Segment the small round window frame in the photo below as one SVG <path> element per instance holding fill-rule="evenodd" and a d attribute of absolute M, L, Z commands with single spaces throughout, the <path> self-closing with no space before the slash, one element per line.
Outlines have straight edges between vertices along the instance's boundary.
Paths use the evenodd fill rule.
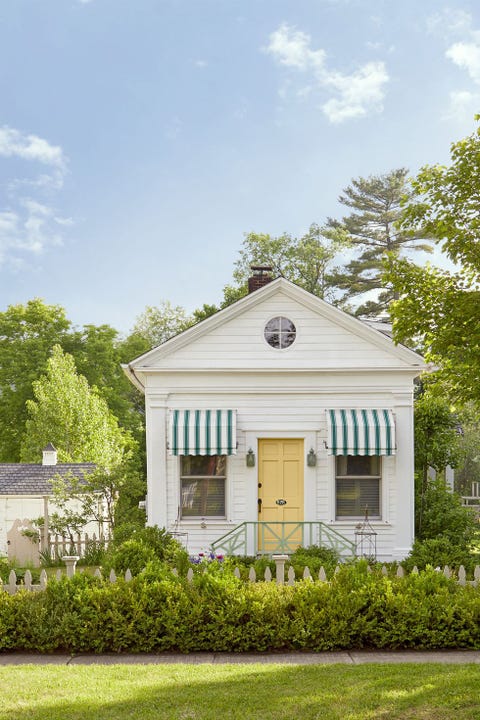
<path fill-rule="evenodd" d="M 274 349 L 279 350 L 283 350 L 287 349 L 293 345 L 297 336 L 297 331 L 294 323 L 288 318 L 284 316 L 275 316 L 266 323 L 264 330 L 264 338 L 268 345 Z"/>

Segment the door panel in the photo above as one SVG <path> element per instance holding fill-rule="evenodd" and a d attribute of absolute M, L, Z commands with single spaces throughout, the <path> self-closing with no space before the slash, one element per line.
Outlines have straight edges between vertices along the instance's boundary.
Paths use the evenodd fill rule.
<path fill-rule="evenodd" d="M 259 528 L 259 549 L 265 552 L 273 550 L 284 530 L 289 536 L 289 543 L 296 545 L 301 544 L 301 530 L 293 526 L 284 528 L 277 523 L 284 522 L 302 522 L 304 517 L 303 499 L 304 495 L 303 484 L 304 444 L 302 439 L 261 439 L 259 443 L 259 501 L 259 509 L 258 520 L 270 523 L 270 529 Z"/>

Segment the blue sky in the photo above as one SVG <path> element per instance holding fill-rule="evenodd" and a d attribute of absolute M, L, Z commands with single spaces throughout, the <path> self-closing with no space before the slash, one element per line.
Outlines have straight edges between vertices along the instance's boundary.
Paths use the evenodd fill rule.
<path fill-rule="evenodd" d="M 0 310 L 35 297 L 64 306 L 75 325 L 109 323 L 125 334 L 145 307 L 166 300 L 189 309 L 220 300 L 246 231 L 303 234 L 311 223 L 343 214 L 336 198 L 351 179 L 407 166 L 413 174 L 425 163 L 448 162 L 450 143 L 472 132 L 480 105 L 480 6 L 477 2 L 421 0 L 113 0 L 4 0 L 0 4 Z"/>

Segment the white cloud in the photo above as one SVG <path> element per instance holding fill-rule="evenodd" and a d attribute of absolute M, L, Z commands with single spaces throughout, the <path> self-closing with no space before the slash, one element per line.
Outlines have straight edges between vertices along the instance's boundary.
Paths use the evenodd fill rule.
<path fill-rule="evenodd" d="M 467 11 L 453 8 L 444 8 L 443 10 L 427 18 L 427 29 L 430 33 L 441 36 L 446 40 L 450 40 L 456 36 L 463 35 L 471 30 L 472 20 L 472 16 Z"/>
<path fill-rule="evenodd" d="M 69 227 L 73 226 L 75 223 L 74 219 L 70 217 L 65 217 L 65 218 L 57 216 L 54 216 L 53 220 L 54 220 L 56 224 L 61 225 L 59 226 Z"/>
<path fill-rule="evenodd" d="M 323 105 L 323 109 L 329 120 L 333 123 L 338 123 L 351 118 L 362 117 L 373 111 L 380 112 L 383 108 L 383 86 L 389 79 L 383 62 L 371 62 L 363 66 L 356 72 L 349 75 L 343 75 L 339 73 L 333 73 L 327 78 L 327 82 L 339 92 L 340 97 L 331 99 Z"/>
<path fill-rule="evenodd" d="M 17 130 L 6 126 L 0 127 L 0 155 L 7 157 L 17 157 L 27 160 L 31 160 L 63 170 L 66 166 L 66 161 L 61 147 L 52 145 L 44 139 L 32 134 L 24 134 Z"/>
<path fill-rule="evenodd" d="M 14 179 L 6 183 L 11 207 L 0 209 L 0 265 L 6 265 L 17 270 L 25 266 L 25 256 L 38 256 L 50 247 L 61 245 L 63 241 L 59 229 L 73 223 L 70 218 L 64 218 L 42 199 L 42 194 L 47 193 L 50 198 L 53 191 L 61 188 L 67 171 L 67 159 L 61 147 L 33 134 L 28 134 L 4 125 L 0 130 L 0 157 L 13 159 L 15 169 L 22 167 L 24 177 Z M 49 171 L 28 176 L 32 169 L 35 172 L 39 164 L 47 167 Z M 38 197 L 30 195 L 26 197 L 23 193 L 26 187 Z"/>
<path fill-rule="evenodd" d="M 458 42 L 449 47 L 446 53 L 446 57 L 448 58 L 458 66 L 466 70 L 471 78 L 474 82 L 480 84 L 480 44 L 469 42 Z"/>
<path fill-rule="evenodd" d="M 454 120 L 462 122 L 466 122 L 470 121 L 477 111 L 480 105 L 480 94 L 464 90 L 452 91 L 450 94 L 450 108 L 444 117 L 450 120 Z"/>
<path fill-rule="evenodd" d="M 320 70 L 323 66 L 326 56 L 325 51 L 321 49 L 314 51 L 310 49 L 311 38 L 308 34 L 298 31 L 284 23 L 274 32 L 270 36 L 270 42 L 265 51 L 273 56 L 280 64 L 289 67 L 293 67 L 301 70 L 305 70 L 309 68 Z"/>
<path fill-rule="evenodd" d="M 432 33 L 441 37 L 448 46 L 444 56 L 460 69 L 465 70 L 475 87 L 480 85 L 480 31 L 474 28 L 472 15 L 464 10 L 447 8 L 440 12 L 430 17 L 427 22 L 427 29 Z M 476 87 L 450 91 L 450 108 L 444 117 L 463 121 L 473 116 L 478 110 L 480 99 L 480 94 Z"/>
<path fill-rule="evenodd" d="M 52 209 L 49 207 L 37 201 L 30 198 L 20 199 L 20 204 L 25 208 L 30 215 L 35 215 L 45 217 L 50 217 L 52 214 Z"/>
<path fill-rule="evenodd" d="M 54 210 L 50 207 L 29 198 L 20 200 L 18 210 L 8 210 L 0 213 L 0 257 L 4 258 L 9 254 L 21 251 L 39 255 L 49 246 L 57 246 L 62 244 L 61 236 L 56 231 L 52 230 L 51 220 L 54 219 Z"/>
<path fill-rule="evenodd" d="M 322 49 L 311 49 L 311 36 L 284 23 L 270 35 L 269 44 L 264 50 L 273 57 L 278 64 L 309 75 L 308 93 L 297 90 L 297 97 L 304 99 L 312 90 L 312 84 L 320 92 L 334 94 L 320 106 L 330 122 L 340 123 L 348 119 L 362 117 L 374 112 L 379 112 L 383 109 L 384 87 L 389 78 L 384 62 L 368 62 L 349 74 L 327 68 L 327 53 Z M 286 99 L 288 86 L 284 83 L 280 94 L 282 98 Z"/>

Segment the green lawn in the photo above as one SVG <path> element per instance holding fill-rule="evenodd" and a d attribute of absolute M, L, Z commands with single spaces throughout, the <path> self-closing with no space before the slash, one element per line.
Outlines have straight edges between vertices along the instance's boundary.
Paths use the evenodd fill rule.
<path fill-rule="evenodd" d="M 123 720 L 135 718 L 146 720 L 221 720 L 229 718 L 269 720 L 273 718 L 339 720 L 353 720 L 409 718 L 417 720 L 480 719 L 480 666 L 419 664 L 347 666 L 343 665 L 295 666 L 275 664 L 187 665 L 159 665 L 67 666 L 5 666 L 0 668 L 0 719 L 16 720 Z"/>

